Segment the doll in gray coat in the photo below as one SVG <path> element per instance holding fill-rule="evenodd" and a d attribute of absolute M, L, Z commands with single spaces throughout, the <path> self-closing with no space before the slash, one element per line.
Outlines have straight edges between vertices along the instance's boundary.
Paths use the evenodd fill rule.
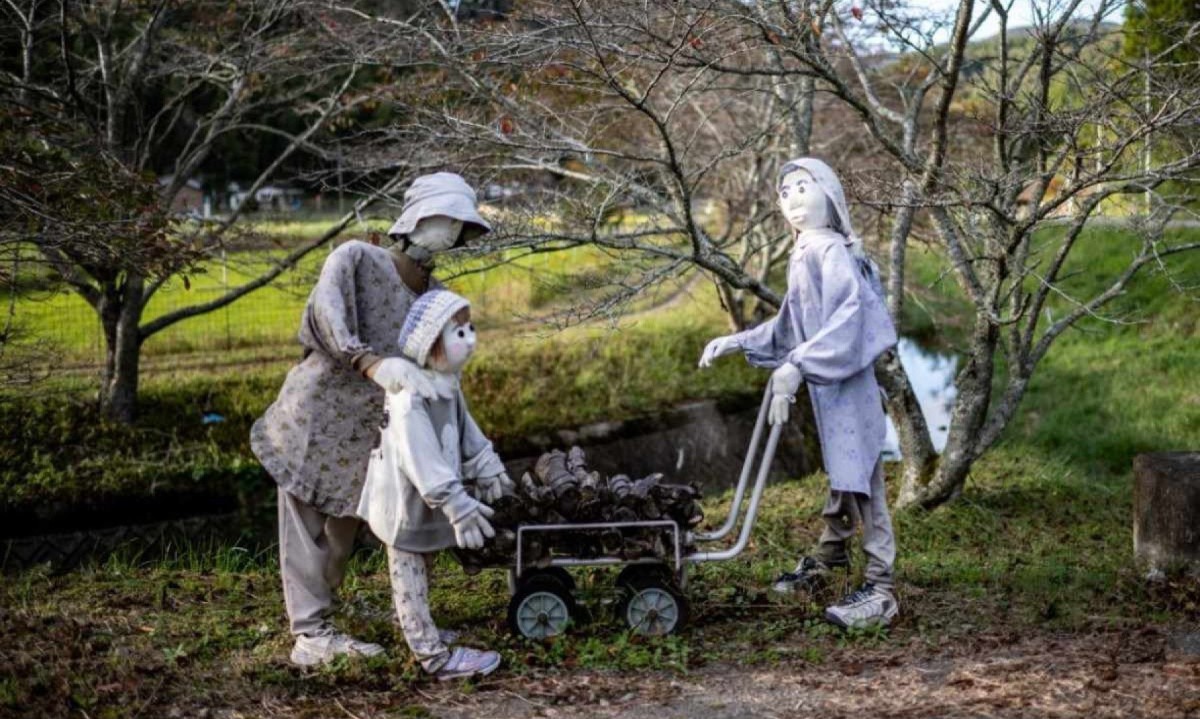
<path fill-rule="evenodd" d="M 776 591 L 786 592 L 823 582 L 832 569 L 848 567 L 847 542 L 861 524 L 867 561 L 864 585 L 825 611 L 827 620 L 844 627 L 889 623 L 899 611 L 894 592 L 895 541 L 887 505 L 881 457 L 886 429 L 881 393 L 874 376 L 874 360 L 898 341 L 895 330 L 884 304 L 876 267 L 863 253 L 860 239 L 853 233 L 841 183 L 829 165 L 811 157 L 786 162 L 779 175 L 779 207 L 795 231 L 795 242 L 789 263 L 787 291 L 777 316 L 747 331 L 714 339 L 707 346 L 699 364 L 706 367 L 717 357 L 740 350 L 752 365 L 774 369 L 769 419 L 773 425 L 787 421 L 788 409 L 802 380 L 808 386 L 831 490 L 822 513 L 826 526 L 816 548 L 774 584 Z"/>
<path fill-rule="evenodd" d="M 476 340 L 467 300 L 447 290 L 432 290 L 415 300 L 398 341 L 404 356 L 433 373 L 436 396 L 427 399 L 407 388 L 389 396 L 379 447 L 372 452 L 357 512 L 387 548 L 394 603 L 407 643 L 425 670 L 441 680 L 488 674 L 501 663 L 497 652 L 449 646 L 432 620 L 428 602 L 428 570 L 435 552 L 455 546 L 476 549 L 495 533 L 488 520 L 492 508 L 468 492 L 468 483 L 481 499 L 492 502 L 511 486 L 503 464 L 469 413 L 459 382 L 460 372 L 474 350 Z"/>

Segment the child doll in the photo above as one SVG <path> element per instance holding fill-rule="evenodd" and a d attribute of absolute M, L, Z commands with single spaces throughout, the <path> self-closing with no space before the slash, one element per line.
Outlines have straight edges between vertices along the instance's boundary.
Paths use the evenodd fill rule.
<path fill-rule="evenodd" d="M 435 289 L 422 294 L 411 307 L 398 341 L 403 355 L 428 371 L 437 393 L 433 399 L 425 399 L 406 388 L 387 397 L 380 446 L 373 451 L 357 512 L 387 548 L 394 602 L 407 643 L 425 671 L 443 680 L 488 674 L 498 667 L 501 657 L 495 652 L 448 645 L 449 633 L 440 633 L 429 612 L 427 571 L 435 552 L 451 547 L 478 548 L 495 533 L 488 519 L 493 511 L 483 501 L 495 501 L 509 482 L 502 462 L 469 413 L 459 382 L 459 375 L 474 349 L 476 340 L 467 300 L 451 292 Z M 468 492 L 468 481 L 472 483 L 479 500 Z"/>
<path fill-rule="evenodd" d="M 841 183 L 828 164 L 813 158 L 800 158 L 783 165 L 777 194 L 780 208 L 796 235 L 789 264 L 787 293 L 776 317 L 752 329 L 710 341 L 699 364 L 707 367 L 714 358 L 740 350 L 754 366 L 774 368 L 769 419 L 772 424 L 786 423 L 789 406 L 801 381 L 808 384 L 831 490 L 822 513 L 826 526 L 817 546 L 808 556 L 802 556 L 795 570 L 784 574 L 774 584 L 775 591 L 786 592 L 812 587 L 826 579 L 833 569 L 849 567 L 847 543 L 859 523 L 863 529 L 866 559 L 865 584 L 825 611 L 826 620 L 843 627 L 888 623 L 899 613 L 894 589 L 895 542 L 886 500 L 881 458 L 885 433 L 881 394 L 872 369 L 877 357 L 897 342 L 896 332 L 882 302 L 882 293 L 875 268 L 862 252 L 861 240 L 853 233 Z"/>

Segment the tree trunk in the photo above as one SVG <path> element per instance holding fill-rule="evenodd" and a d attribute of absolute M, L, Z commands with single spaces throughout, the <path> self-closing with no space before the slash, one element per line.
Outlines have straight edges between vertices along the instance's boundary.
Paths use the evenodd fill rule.
<path fill-rule="evenodd" d="M 933 446 L 928 426 L 915 393 L 900 360 L 898 351 L 893 349 L 880 357 L 876 364 L 876 377 L 887 394 L 887 410 L 897 431 L 902 467 L 901 488 L 927 485 L 932 479 L 936 466 L 937 454 Z"/>
<path fill-rule="evenodd" d="M 1134 461 L 1134 498 L 1133 543 L 1136 558 L 1155 574 L 1190 565 L 1193 570 L 1200 570 L 1200 532 L 1196 529 L 1200 520 L 1200 451 L 1186 452 L 1167 452 L 1138 455 Z"/>
<path fill-rule="evenodd" d="M 952 413 L 949 434 L 946 446 L 932 476 L 924 483 L 918 475 L 910 482 L 906 473 L 896 506 L 902 509 L 916 507 L 932 509 L 959 495 L 973 462 L 979 457 L 981 430 L 985 422 L 990 404 L 994 369 L 994 354 L 999 334 L 997 328 L 987 317 L 978 315 L 968 360 L 956 379 L 958 393 Z"/>
<path fill-rule="evenodd" d="M 142 311 L 142 293 L 145 279 L 139 275 L 126 276 L 125 283 L 115 283 L 107 287 L 98 309 L 104 330 L 106 345 L 105 372 L 100 394 L 100 407 L 104 414 L 122 423 L 132 423 L 136 415 L 137 393 L 138 389 L 141 337 L 139 327 Z"/>

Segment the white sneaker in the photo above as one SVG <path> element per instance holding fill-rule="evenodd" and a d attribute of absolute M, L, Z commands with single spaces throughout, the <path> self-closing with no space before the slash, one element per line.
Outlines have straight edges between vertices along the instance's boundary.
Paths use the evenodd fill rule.
<path fill-rule="evenodd" d="M 498 652 L 486 650 L 478 650 L 466 647 L 453 647 L 448 661 L 433 674 L 440 681 L 445 681 L 487 675 L 499 667 L 502 660 Z"/>
<path fill-rule="evenodd" d="M 308 667 L 326 663 L 341 655 L 369 657 L 384 654 L 384 648 L 377 644 L 361 641 L 339 632 L 315 636 L 298 636 L 290 656 L 292 662 L 297 665 Z"/>
<path fill-rule="evenodd" d="M 860 628 L 877 625 L 887 626 L 898 613 L 898 602 L 892 592 L 868 583 L 847 596 L 835 605 L 827 608 L 825 614 L 826 620 L 842 628 Z"/>

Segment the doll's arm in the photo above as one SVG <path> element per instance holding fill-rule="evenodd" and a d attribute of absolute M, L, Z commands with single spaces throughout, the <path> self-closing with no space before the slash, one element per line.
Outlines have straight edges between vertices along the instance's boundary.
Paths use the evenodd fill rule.
<path fill-rule="evenodd" d="M 859 373 L 872 362 L 874 358 L 865 358 L 862 348 L 863 336 L 862 286 L 858 277 L 856 264 L 845 245 L 838 243 L 829 246 L 821 256 L 821 327 L 812 338 L 799 344 L 790 353 L 786 359 L 802 370 L 805 380 L 817 384 L 830 384 L 842 381 Z"/>

